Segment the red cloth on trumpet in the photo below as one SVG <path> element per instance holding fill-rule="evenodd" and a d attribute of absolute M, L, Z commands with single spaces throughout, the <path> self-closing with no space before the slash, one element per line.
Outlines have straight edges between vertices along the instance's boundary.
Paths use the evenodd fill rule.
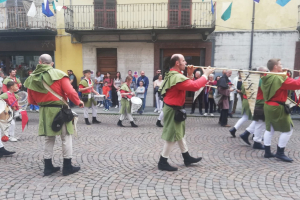
<path fill-rule="evenodd" d="M 25 127 L 28 122 L 28 118 L 27 111 L 25 110 L 23 111 L 20 112 L 20 113 L 22 117 L 22 131 L 24 131 Z"/>

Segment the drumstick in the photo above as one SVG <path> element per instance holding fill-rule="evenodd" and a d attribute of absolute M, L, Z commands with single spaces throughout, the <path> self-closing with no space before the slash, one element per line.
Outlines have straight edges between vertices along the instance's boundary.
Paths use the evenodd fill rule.
<path fill-rule="evenodd" d="M 217 86 L 207 85 L 204 86 L 215 88 L 217 89 Z"/>

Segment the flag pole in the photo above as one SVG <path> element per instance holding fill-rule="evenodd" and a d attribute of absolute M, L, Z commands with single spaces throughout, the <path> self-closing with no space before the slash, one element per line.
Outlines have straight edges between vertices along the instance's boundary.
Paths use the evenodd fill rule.
<path fill-rule="evenodd" d="M 253 43 L 254 33 L 254 29 L 255 13 L 255 3 L 253 0 L 253 9 L 252 20 L 252 24 L 251 37 L 250 52 L 250 57 L 249 66 L 249 70 L 253 69 L 252 68 L 252 63 L 253 47 Z"/>

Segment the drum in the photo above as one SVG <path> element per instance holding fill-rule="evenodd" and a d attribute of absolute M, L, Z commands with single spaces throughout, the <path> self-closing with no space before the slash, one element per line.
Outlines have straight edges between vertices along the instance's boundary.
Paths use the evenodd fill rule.
<path fill-rule="evenodd" d="M 0 99 L 0 120 L 3 121 L 7 121 L 11 120 L 13 113 L 11 109 L 6 103 L 4 100 Z"/>
<path fill-rule="evenodd" d="M 19 92 L 17 95 L 19 96 L 18 103 L 21 110 L 26 110 L 26 109 L 28 105 L 28 96 L 27 92 L 23 91 Z"/>
<path fill-rule="evenodd" d="M 138 110 L 142 105 L 142 100 L 140 98 L 136 97 L 132 97 L 131 100 L 131 104 L 132 102 L 131 107 L 131 113 L 133 113 L 137 111 L 138 111 Z"/>
<path fill-rule="evenodd" d="M 105 99 L 105 95 L 94 95 L 94 100 L 97 101 L 104 101 Z"/>

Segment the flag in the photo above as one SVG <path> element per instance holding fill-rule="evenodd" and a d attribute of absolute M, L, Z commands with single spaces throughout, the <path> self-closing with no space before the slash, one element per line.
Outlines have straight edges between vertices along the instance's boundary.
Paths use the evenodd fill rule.
<path fill-rule="evenodd" d="M 261 1 L 259 0 L 254 0 L 255 3 L 259 3 Z"/>
<path fill-rule="evenodd" d="M 22 117 L 22 130 L 23 132 L 27 123 L 28 125 L 28 117 L 27 112 L 25 109 L 24 111 L 20 111 L 20 113 Z"/>
<path fill-rule="evenodd" d="M 54 15 L 50 9 L 49 7 L 49 3 L 48 0 L 44 0 L 44 3 L 42 3 L 42 13 L 44 14 L 48 17 L 54 16 Z"/>
<path fill-rule="evenodd" d="M 37 13 L 36 7 L 33 1 L 32 3 L 29 10 L 27 14 L 27 16 L 31 17 L 35 17 Z"/>
<path fill-rule="evenodd" d="M 52 1 L 52 4 L 54 12 L 56 13 L 56 8 L 55 1 Z"/>
<path fill-rule="evenodd" d="M 0 3 L 3 3 L 7 1 L 8 0 L 0 0 Z"/>
<path fill-rule="evenodd" d="M 290 0 L 277 0 L 276 3 L 281 6 L 282 6 L 282 7 L 286 5 Z"/>
<path fill-rule="evenodd" d="M 221 19 L 225 20 L 224 21 L 228 20 L 231 16 L 232 2 L 224 2 L 222 6 L 222 13 L 223 13 L 221 17 Z"/>
<path fill-rule="evenodd" d="M 211 1 L 211 11 L 213 15 L 214 13 L 214 6 L 212 0 Z"/>

